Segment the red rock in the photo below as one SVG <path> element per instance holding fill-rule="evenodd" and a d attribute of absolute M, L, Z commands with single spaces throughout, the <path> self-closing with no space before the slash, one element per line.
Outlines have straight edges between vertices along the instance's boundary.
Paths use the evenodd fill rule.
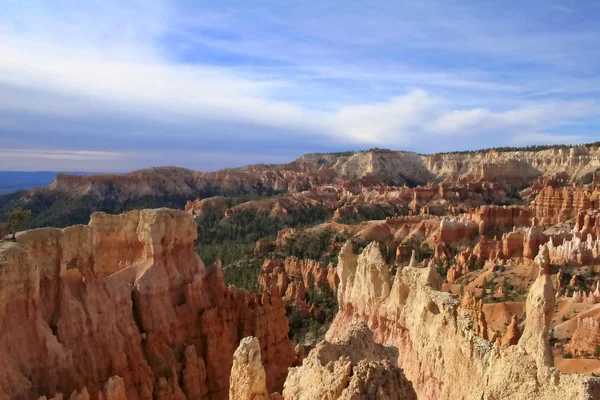
<path fill-rule="evenodd" d="M 577 322 L 577 327 L 569 344 L 565 346 L 565 351 L 571 353 L 575 356 L 598 356 L 598 349 L 600 349 L 600 322 L 594 318 L 586 318 L 578 317 Z"/>
<path fill-rule="evenodd" d="M 115 375 L 121 376 L 127 399 L 143 399 L 208 394 L 213 398 L 227 398 L 229 374 L 235 348 L 242 337 L 253 335 L 260 339 L 269 389 L 279 391 L 295 355 L 287 336 L 288 328 L 284 306 L 279 296 L 268 293 L 258 296 L 242 290 L 225 287 L 219 263 L 208 272 L 194 250 L 196 227 L 192 217 L 183 211 L 159 209 L 137 211 L 115 216 L 93 214 L 89 225 L 63 229 L 45 228 L 19 233 L 17 244 L 4 244 L 0 249 L 0 328 L 0 398 L 24 399 L 84 390 L 97 394 L 109 378 Z"/>
<path fill-rule="evenodd" d="M 552 225 L 566 221 L 577 216 L 582 211 L 600 207 L 600 190 L 587 187 L 579 187 L 575 188 L 571 187 L 554 188 L 549 185 L 539 192 L 532 204 L 536 217 L 541 225 Z"/>
<path fill-rule="evenodd" d="M 500 341 L 501 346 L 509 346 L 516 345 L 521 337 L 521 333 L 519 329 L 517 319 L 514 314 L 511 319 L 511 323 L 510 323 Z"/>

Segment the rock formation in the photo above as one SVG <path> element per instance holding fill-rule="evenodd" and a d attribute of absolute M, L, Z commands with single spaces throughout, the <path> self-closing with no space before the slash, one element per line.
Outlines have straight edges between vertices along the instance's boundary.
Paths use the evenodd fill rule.
<path fill-rule="evenodd" d="M 465 292 L 461 301 L 461 305 L 460 309 L 468 314 L 472 318 L 473 322 L 473 327 L 472 329 L 475 335 L 484 339 L 488 339 L 488 329 L 485 315 L 483 312 L 483 301 L 476 298 L 471 291 Z"/>
<path fill-rule="evenodd" d="M 577 317 L 577 327 L 572 337 L 571 343 L 565 346 L 565 351 L 575 356 L 591 356 L 598 357 L 600 354 L 600 323 L 597 319 L 588 317 Z"/>
<path fill-rule="evenodd" d="M 600 204 L 600 190 L 587 187 L 566 187 L 554 188 L 548 185 L 541 190 L 532 203 L 532 207 L 536 217 L 541 225 L 552 225 L 569 220 L 577 216 L 579 212 L 594 208 L 599 208 Z"/>
<path fill-rule="evenodd" d="M 440 221 L 439 232 L 439 241 L 443 243 L 452 243 L 460 240 L 473 238 L 479 233 L 479 223 L 466 219 L 444 218 Z"/>
<path fill-rule="evenodd" d="M 500 345 L 504 347 L 518 344 L 519 340 L 521 337 L 521 333 L 518 324 L 517 319 L 515 315 L 511 316 L 511 321 L 504 334 L 500 340 Z"/>
<path fill-rule="evenodd" d="M 261 361 L 260 343 L 254 336 L 242 339 L 233 357 L 233 365 L 230 377 L 230 383 L 229 398 L 233 400 L 269 400 L 269 395 L 266 384 L 266 373 Z"/>
<path fill-rule="evenodd" d="M 194 217 L 206 215 L 212 213 L 219 215 L 224 215 L 226 210 L 229 206 L 229 201 L 225 197 L 221 196 L 216 196 L 203 199 L 197 199 L 193 201 L 187 201 L 184 208 L 186 212 L 191 213 Z"/>
<path fill-rule="evenodd" d="M 550 238 L 547 243 L 540 246 L 540 251 L 547 251 L 550 263 L 558 265 L 578 265 L 578 266 L 591 264 L 600 260 L 600 237 L 595 240 L 588 233 L 587 240 L 583 240 L 576 231 L 570 240 L 564 238 L 562 244 L 555 246 Z"/>
<path fill-rule="evenodd" d="M 284 260 L 278 259 L 266 259 L 261 268 L 258 279 L 261 291 L 269 293 L 274 289 L 282 296 L 286 304 L 295 304 L 304 315 L 308 315 L 309 311 L 306 301 L 305 296 L 306 291 L 315 288 L 326 288 L 334 293 L 337 289 L 338 277 L 335 270 L 335 267 L 331 264 L 325 267 L 319 262 L 312 260 L 302 260 L 295 257 L 289 257 Z"/>
<path fill-rule="evenodd" d="M 252 335 L 260 339 L 263 360 L 267 374 L 267 387 L 272 391 L 279 389 L 295 356 L 287 336 L 288 328 L 284 307 L 280 297 L 265 293 L 259 296 L 224 285 L 220 263 L 207 269 L 194 251 L 196 226 L 191 216 L 183 211 L 159 209 L 128 212 L 121 215 L 93 214 L 89 224 L 60 229 L 46 228 L 22 232 L 17 235 L 18 243 L 4 242 L 0 250 L 0 398 L 23 399 L 83 392 L 93 394 L 103 391 L 107 380 L 110 387 L 120 385 L 109 379 L 115 375 L 121 377 L 127 399 L 174 398 L 226 398 L 234 351 L 241 338 Z"/>
<path fill-rule="evenodd" d="M 531 225 L 531 220 L 533 216 L 532 210 L 527 207 L 517 206 L 492 206 L 486 205 L 470 211 L 466 217 L 479 224 L 483 224 L 483 233 L 494 232 L 507 232 L 513 229 L 513 227 L 527 227 Z"/>
<path fill-rule="evenodd" d="M 442 281 L 434 268 L 399 268 L 394 278 L 390 276 L 377 245 L 369 245 L 360 256 L 353 255 L 349 243 L 341 251 L 337 268 L 340 279 L 338 294 L 340 310 L 325 338 L 332 341 L 342 336 L 354 318 L 360 318 L 372 329 L 376 342 L 397 347 L 399 352 L 398 363 L 413 384 L 419 398 L 509 399 L 553 399 L 559 396 L 567 398 L 593 398 L 600 395 L 600 380 L 578 375 L 561 374 L 552 367 L 552 357 L 548 341 L 549 318 L 554 304 L 554 291 L 551 278 L 543 273 L 537 278 L 528 296 L 525 330 L 517 345 L 503 348 L 477 336 L 471 330 L 474 322 L 467 312 L 460 312 L 459 302 L 454 295 L 438 291 Z"/>
<path fill-rule="evenodd" d="M 382 399 L 416 400 L 416 394 L 411 383 L 404 376 L 401 369 L 397 367 L 398 354 L 396 349 L 376 344 L 373 339 L 373 334 L 365 324 L 356 321 L 351 323 L 344 335 L 334 342 L 324 341 L 319 343 L 316 348 L 311 351 L 300 367 L 291 368 L 284 386 L 283 398 L 287 400 L 320 399 Z"/>

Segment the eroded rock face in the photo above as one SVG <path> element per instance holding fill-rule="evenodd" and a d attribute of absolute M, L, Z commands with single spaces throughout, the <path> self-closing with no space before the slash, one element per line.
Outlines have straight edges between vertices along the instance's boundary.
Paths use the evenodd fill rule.
<path fill-rule="evenodd" d="M 158 209 L 135 211 L 120 215 L 93 214 L 89 224 L 60 229 L 48 228 L 26 231 L 18 234 L 18 244 L 5 242 L 0 249 L 0 371 L 0 398 L 27 399 L 59 393 L 99 393 L 112 376 L 120 376 L 127 399 L 174 398 L 226 398 L 234 351 L 241 338 L 252 335 L 260 339 L 269 390 L 279 389 L 295 356 L 287 336 L 288 326 L 282 299 L 267 293 L 257 296 L 243 290 L 225 287 L 220 264 L 206 269 L 193 249 L 197 229 L 191 216 L 183 211 Z"/>
<path fill-rule="evenodd" d="M 502 347 L 516 345 L 519 341 L 521 334 L 518 324 L 517 319 L 514 314 L 511 318 L 511 322 L 507 328 L 504 334 L 500 340 L 500 344 Z"/>
<path fill-rule="evenodd" d="M 233 400 L 269 400 L 269 394 L 266 385 L 266 373 L 261 361 L 260 343 L 254 336 L 242 339 L 234 354 L 233 363 L 230 379 L 230 385 L 229 398 Z"/>
<path fill-rule="evenodd" d="M 576 356 L 597 356 L 600 348 L 600 323 L 596 318 L 582 317 L 578 317 L 577 322 L 577 328 L 574 333 L 570 344 L 565 346 L 565 350 Z"/>
<path fill-rule="evenodd" d="M 484 232 L 505 232 L 510 230 L 514 227 L 527 227 L 531 225 L 531 218 L 534 216 L 532 210 L 527 207 L 517 206 L 491 206 L 483 206 L 471 211 L 467 214 L 467 218 L 479 224 L 483 224 Z"/>
<path fill-rule="evenodd" d="M 517 344 L 503 348 L 477 336 L 472 331 L 474 322 L 467 312 L 461 312 L 458 299 L 453 295 L 439 291 L 440 279 L 435 268 L 399 268 L 389 288 L 383 284 L 377 286 L 386 290 L 371 288 L 364 282 L 379 282 L 385 275 L 377 246 L 369 246 L 359 257 L 346 248 L 340 253 L 338 272 L 340 279 L 338 294 L 340 310 L 325 338 L 331 341 L 341 338 L 355 318 L 360 318 L 373 330 L 375 339 L 379 343 L 395 346 L 399 350 L 398 363 L 413 384 L 419 398 L 452 399 L 458 398 L 471 399 L 554 399 L 558 396 L 566 398 L 593 398 L 600 395 L 600 380 L 575 374 L 562 374 L 552 367 L 552 358 L 548 342 L 549 319 L 554 302 L 554 290 L 550 276 L 541 273 L 532 287 L 527 300 L 527 318 L 525 322 L 525 331 Z"/>
<path fill-rule="evenodd" d="M 396 349 L 376 344 L 373 339 L 373 334 L 363 322 L 353 321 L 345 333 L 334 342 L 322 341 L 309 354 L 300 367 L 292 368 L 284 386 L 283 397 L 290 400 L 315 399 L 397 399 L 416 400 L 416 394 L 411 383 L 404 376 L 403 372 L 397 365 L 398 354 Z"/>
<path fill-rule="evenodd" d="M 600 191 L 586 186 L 582 187 L 561 187 L 555 188 L 551 186 L 547 186 L 542 189 L 536 197 L 532 204 L 536 217 L 541 225 L 551 225 L 566 221 L 577 216 L 581 211 L 600 207 Z"/>
<path fill-rule="evenodd" d="M 193 201 L 187 201 L 185 207 L 184 206 L 185 211 L 193 215 L 194 217 L 206 215 L 212 213 L 216 214 L 220 216 L 224 215 L 226 210 L 229 206 L 229 201 L 225 197 L 221 196 L 215 196 L 207 198 L 203 199 L 197 199 Z"/>
<path fill-rule="evenodd" d="M 275 288 L 282 295 L 286 304 L 293 304 L 297 306 L 301 312 L 308 314 L 308 307 L 306 303 L 305 295 L 306 291 L 313 288 L 324 287 L 333 292 L 337 291 L 338 277 L 335 268 L 332 264 L 326 267 L 319 262 L 312 260 L 302 260 L 295 257 L 289 257 L 284 260 L 280 259 L 266 259 L 261 268 L 258 279 L 261 290 L 269 292 Z"/>

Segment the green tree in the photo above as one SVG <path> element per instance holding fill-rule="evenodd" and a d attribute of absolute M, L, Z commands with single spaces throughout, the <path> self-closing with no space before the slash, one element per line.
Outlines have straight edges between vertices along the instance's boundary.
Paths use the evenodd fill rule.
<path fill-rule="evenodd" d="M 12 232 L 12 240 L 16 242 L 16 233 L 21 227 L 23 223 L 31 218 L 31 210 L 18 208 L 12 210 L 9 215 L 9 226 Z"/>

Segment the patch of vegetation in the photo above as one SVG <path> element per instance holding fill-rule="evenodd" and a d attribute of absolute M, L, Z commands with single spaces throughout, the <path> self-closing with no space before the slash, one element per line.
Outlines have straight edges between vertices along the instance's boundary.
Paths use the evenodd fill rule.
<path fill-rule="evenodd" d="M 262 264 L 260 261 L 254 258 L 246 257 L 223 267 L 223 274 L 226 285 L 233 285 L 239 288 L 242 288 L 252 292 L 257 292 L 259 288 L 258 279 L 259 272 Z"/>
<path fill-rule="evenodd" d="M 319 207 L 307 208 L 291 215 L 291 218 L 285 219 L 270 217 L 267 213 L 261 214 L 251 211 L 240 212 L 228 217 L 223 217 L 216 213 L 208 213 L 197 218 L 198 232 L 198 243 L 205 244 L 217 244 L 226 242 L 247 243 L 252 243 L 261 238 L 276 235 L 281 229 L 288 228 L 306 227 L 315 225 L 327 221 L 330 217 L 323 207 Z"/>
<path fill-rule="evenodd" d="M 105 198 L 94 195 L 71 196 L 46 192 L 37 192 L 26 200 L 22 196 L 18 197 L 11 195 L 12 199 L 8 201 L 3 201 L 4 205 L 0 209 L 0 220 L 6 221 L 12 210 L 19 208 L 26 208 L 32 211 L 32 218 L 23 227 L 24 229 L 42 227 L 64 227 L 79 224 L 88 224 L 92 212 L 102 212 L 117 214 L 137 209 L 165 207 L 178 208 L 183 208 L 188 198 L 181 196 L 148 196 L 126 200 L 119 200 L 114 192 L 109 192 Z"/>
<path fill-rule="evenodd" d="M 26 229 L 44 227 L 64 227 L 79 224 L 87 224 L 92 212 L 104 212 L 112 214 L 117 214 L 138 209 L 168 207 L 168 208 L 183 209 L 187 201 L 219 195 L 231 196 L 232 205 L 254 199 L 281 194 L 282 192 L 261 185 L 257 185 L 249 190 L 245 189 L 236 189 L 228 190 L 217 187 L 206 187 L 190 196 L 186 196 L 159 191 L 154 195 L 123 199 L 118 186 L 107 184 L 102 195 L 93 194 L 72 196 L 65 193 L 54 192 L 46 190 L 38 190 L 33 192 L 21 191 L 0 196 L 0 221 L 7 221 L 11 210 L 18 208 L 26 208 L 32 211 L 32 218 L 22 227 Z"/>
<path fill-rule="evenodd" d="M 323 285 L 316 287 L 310 283 L 305 295 L 307 304 L 310 308 L 313 304 L 317 311 L 312 315 L 303 316 L 301 312 L 294 306 L 288 307 L 287 312 L 290 330 L 288 334 L 289 338 L 295 343 L 305 344 L 308 343 L 315 343 L 323 339 L 325 334 L 338 311 L 338 304 L 336 296 L 327 285 Z"/>
<path fill-rule="evenodd" d="M 389 217 L 400 216 L 404 216 L 408 215 L 408 211 L 406 208 L 402 208 L 395 205 L 371 204 L 362 204 L 353 207 L 354 212 L 343 216 L 336 221 L 343 224 L 355 224 L 366 221 L 373 220 L 383 220 Z"/>
<path fill-rule="evenodd" d="M 464 150 L 444 152 L 436 153 L 437 154 L 470 154 L 482 152 L 496 151 L 497 152 L 514 152 L 518 151 L 537 152 L 545 150 L 554 149 L 567 149 L 573 147 L 596 147 L 600 146 L 600 142 L 595 142 L 591 143 L 566 145 L 568 144 L 542 145 L 534 145 L 518 147 L 505 146 L 488 148 L 484 149 L 474 150 Z"/>
<path fill-rule="evenodd" d="M 323 230 L 317 233 L 301 233 L 294 237 L 286 240 L 285 248 L 281 249 L 283 257 L 287 257 L 294 256 L 300 259 L 310 259 L 320 261 L 325 267 L 331 262 L 336 263 L 338 252 L 332 249 L 334 243 L 343 244 L 349 239 L 351 235 L 347 233 L 342 233 L 332 230 Z"/>

